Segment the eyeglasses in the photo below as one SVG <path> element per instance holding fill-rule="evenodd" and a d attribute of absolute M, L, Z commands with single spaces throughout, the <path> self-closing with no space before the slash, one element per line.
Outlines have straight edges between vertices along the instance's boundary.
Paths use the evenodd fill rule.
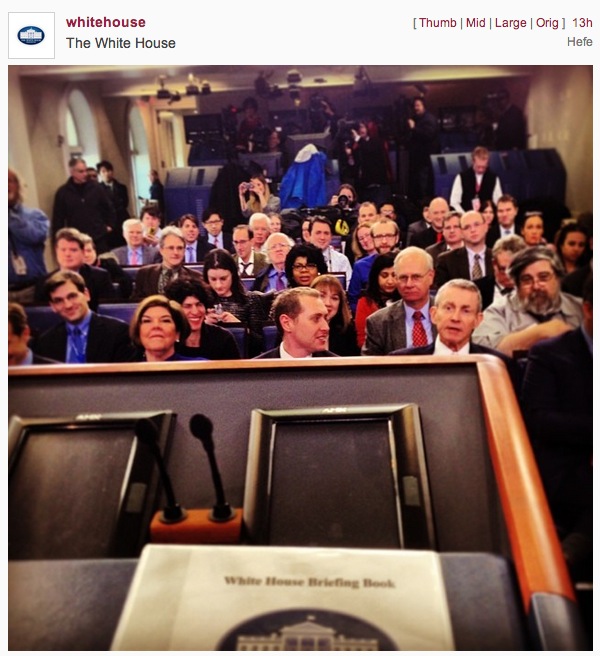
<path fill-rule="evenodd" d="M 397 276 L 397 281 L 401 284 L 405 284 L 411 281 L 415 283 L 420 283 L 425 277 L 425 275 L 419 274 L 414 274 L 410 275 L 403 275 Z"/>
<path fill-rule="evenodd" d="M 519 283 L 521 286 L 528 287 L 534 284 L 534 282 L 543 283 L 547 283 L 552 280 L 555 276 L 554 272 L 541 272 L 536 276 L 532 276 L 528 274 L 522 275 L 519 280 Z"/>
<path fill-rule="evenodd" d="M 269 251 L 273 250 L 282 249 L 287 249 L 291 248 L 289 244 L 283 243 L 272 244 L 268 249 Z"/>
<path fill-rule="evenodd" d="M 291 268 L 295 271 L 316 270 L 318 268 L 316 264 L 307 263 L 309 264 L 294 264 Z"/>
<path fill-rule="evenodd" d="M 375 240 L 390 239 L 394 239 L 396 236 L 396 234 L 385 234 L 381 235 L 373 235 L 373 239 Z"/>

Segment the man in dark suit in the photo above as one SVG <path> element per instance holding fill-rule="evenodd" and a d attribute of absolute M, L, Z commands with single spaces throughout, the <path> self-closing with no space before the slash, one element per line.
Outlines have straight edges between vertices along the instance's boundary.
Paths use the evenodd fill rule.
<path fill-rule="evenodd" d="M 411 237 L 410 245 L 419 247 L 425 249 L 429 246 L 441 241 L 443 238 L 443 220 L 450 210 L 447 201 L 441 197 L 437 197 L 430 202 L 428 210 L 428 216 L 429 226 L 425 229 L 415 234 Z"/>
<path fill-rule="evenodd" d="M 281 345 L 260 355 L 256 359 L 302 359 L 314 357 L 338 357 L 327 349 L 329 338 L 329 325 L 326 319 L 327 315 L 327 310 L 318 292 L 311 288 L 297 287 L 280 293 L 274 301 L 272 310 L 274 319 L 281 337 Z"/>
<path fill-rule="evenodd" d="M 116 247 L 124 243 L 124 239 L 122 233 L 122 227 L 123 223 L 129 216 L 129 209 L 128 211 L 129 199 L 128 190 L 126 186 L 115 179 L 113 166 L 111 162 L 104 160 L 98 163 L 96 167 L 100 178 L 100 184 L 108 196 L 111 200 L 116 212 L 116 222 L 112 232 L 109 234 L 109 242 L 112 248 Z"/>
<path fill-rule="evenodd" d="M 46 281 L 57 271 L 70 271 L 78 273 L 82 276 L 90 296 L 89 305 L 92 310 L 97 310 L 99 303 L 103 301 L 111 301 L 115 296 L 115 292 L 110 275 L 105 269 L 85 264 L 85 238 L 79 231 L 73 228 L 63 228 L 56 233 L 55 240 L 55 255 L 59 268 L 37 283 L 35 291 L 35 302 L 45 302 L 47 298 L 45 288 Z"/>
<path fill-rule="evenodd" d="M 203 213 L 202 218 L 202 222 L 206 232 L 206 237 L 203 241 L 203 247 L 202 260 L 209 251 L 215 248 L 220 248 L 228 251 L 234 255 L 235 251 L 233 247 L 232 234 L 223 232 L 224 221 L 216 209 L 208 208 Z"/>
<path fill-rule="evenodd" d="M 111 251 L 116 257 L 120 266 L 141 266 L 156 263 L 160 261 L 160 253 L 156 247 L 149 246 L 144 244 L 143 223 L 138 218 L 130 218 L 123 222 L 122 228 L 123 234 L 126 245 L 115 248 Z"/>
<path fill-rule="evenodd" d="M 367 318 L 365 343 L 362 348 L 362 355 L 386 355 L 398 349 L 431 343 L 436 336 L 435 326 L 431 323 L 429 309 L 432 299 L 430 295 L 434 275 L 432 258 L 427 252 L 420 248 L 412 246 L 401 251 L 396 257 L 394 263 L 397 285 L 401 300 L 375 312 Z"/>
<path fill-rule="evenodd" d="M 486 237 L 486 243 L 492 249 L 497 240 L 503 237 L 513 236 L 518 234 L 516 227 L 516 220 L 518 213 L 518 205 L 516 199 L 509 194 L 505 194 L 498 199 L 496 212 L 497 216 L 497 220 L 492 221 L 488 229 L 488 233 Z"/>
<path fill-rule="evenodd" d="M 472 166 L 458 174 L 454 180 L 450 196 L 450 204 L 453 209 L 462 213 L 472 210 L 480 211 L 485 201 L 492 200 L 496 205 L 503 192 L 502 191 L 499 179 L 489 168 L 490 153 L 486 147 L 478 146 L 472 151 Z"/>
<path fill-rule="evenodd" d="M 169 226 L 162 230 L 159 242 L 159 248 L 163 263 L 148 265 L 140 268 L 137 273 L 132 300 L 137 301 L 154 294 L 162 294 L 169 283 L 178 278 L 190 278 L 202 282 L 202 276 L 195 271 L 188 269 L 184 266 L 185 240 L 180 229 L 174 226 Z"/>
<path fill-rule="evenodd" d="M 464 246 L 440 255 L 438 259 L 435 276 L 435 287 L 438 289 L 449 280 L 459 278 L 475 281 L 486 276 L 493 277 L 492 258 L 491 249 L 487 248 L 485 241 L 488 227 L 480 212 L 470 211 L 461 216 L 460 222 Z"/>
<path fill-rule="evenodd" d="M 582 326 L 551 338 L 540 341 L 530 348 L 522 389 L 522 408 L 552 513 L 567 561 L 576 577 L 582 573 L 585 577 L 591 573 L 592 553 L 592 472 L 593 440 L 593 301 L 592 280 L 590 277 L 584 286 Z M 581 572 L 585 565 L 590 570 Z"/>
<path fill-rule="evenodd" d="M 429 246 L 425 250 L 432 256 L 434 263 L 434 267 L 437 266 L 437 260 L 441 254 L 459 248 L 463 246 L 462 231 L 460 225 L 460 213 L 451 210 L 443 219 L 443 231 L 442 229 L 443 238 L 441 241 Z"/>
<path fill-rule="evenodd" d="M 91 363 L 126 362 L 133 358 L 134 351 L 129 335 L 129 326 L 124 322 L 111 317 L 98 315 L 90 310 L 89 303 L 90 296 L 82 276 L 74 272 L 65 271 L 53 274 L 46 283 L 45 289 L 48 301 L 53 311 L 60 315 L 63 321 L 45 332 L 34 341 L 33 351 L 40 355 L 57 361 L 76 364 Z"/>

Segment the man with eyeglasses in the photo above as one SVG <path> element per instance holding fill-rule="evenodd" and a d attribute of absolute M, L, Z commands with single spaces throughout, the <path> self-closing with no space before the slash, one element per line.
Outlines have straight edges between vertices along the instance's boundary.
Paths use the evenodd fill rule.
<path fill-rule="evenodd" d="M 509 269 L 509 274 L 515 285 L 515 292 L 493 303 L 484 312 L 484 318 L 473 334 L 473 340 L 478 343 L 500 351 L 506 355 L 519 357 L 525 354 L 531 346 L 544 339 L 557 336 L 580 326 L 583 318 L 581 299 L 560 291 L 560 280 L 565 273 L 557 254 L 545 246 L 535 246 L 523 250 L 514 257 Z"/>
<path fill-rule="evenodd" d="M 154 294 L 162 294 L 169 283 L 178 278 L 188 278 L 203 281 L 201 274 L 184 266 L 185 251 L 186 241 L 180 229 L 174 226 L 169 226 L 162 230 L 159 244 L 159 248 L 162 259 L 162 263 L 142 266 L 137 273 L 132 300 L 138 301 Z"/>
<path fill-rule="evenodd" d="M 286 258 L 292 247 L 293 243 L 291 239 L 281 232 L 277 232 L 270 235 L 266 242 L 266 248 L 270 262 L 256 277 L 252 290 L 263 292 L 280 292 L 287 288 L 289 285 L 285 269 Z"/>
<path fill-rule="evenodd" d="M 397 285 L 401 299 L 377 311 L 369 316 L 366 323 L 366 339 L 361 351 L 362 355 L 386 355 L 396 350 L 415 347 L 422 347 L 432 343 L 436 336 L 436 329 L 430 319 L 430 307 L 433 301 L 430 292 L 434 278 L 433 259 L 424 249 L 412 246 L 400 251 L 394 261 Z"/>
<path fill-rule="evenodd" d="M 443 218 L 443 230 L 442 228 L 443 239 L 439 242 L 427 247 L 425 250 L 433 257 L 435 267 L 440 255 L 449 251 L 460 248 L 464 245 L 460 223 L 461 213 L 452 211 Z"/>
<path fill-rule="evenodd" d="M 90 295 L 82 276 L 72 271 L 59 271 L 49 277 L 45 285 L 45 294 L 52 310 L 60 316 L 63 321 L 54 326 L 35 339 L 31 349 L 37 354 L 55 361 L 74 364 L 122 362 L 131 361 L 134 355 L 134 349 L 130 340 L 128 324 L 118 319 L 97 314 L 89 307 Z"/>
<path fill-rule="evenodd" d="M 397 223 L 389 219 L 381 219 L 374 222 L 371 228 L 371 235 L 376 249 L 376 253 L 362 258 L 355 262 L 353 269 L 352 278 L 348 287 L 348 297 L 350 306 L 353 313 L 355 313 L 357 304 L 362 292 L 367 286 L 371 268 L 376 257 L 379 255 L 397 251 L 400 238 L 400 230 Z"/>
<path fill-rule="evenodd" d="M 248 224 L 239 224 L 233 228 L 233 244 L 235 251 L 234 259 L 238 267 L 238 270 L 241 277 L 255 276 L 267 266 L 268 261 L 266 254 L 254 252 L 254 233 Z"/>
<path fill-rule="evenodd" d="M 206 231 L 206 236 L 204 240 L 206 246 L 204 256 L 209 251 L 215 248 L 225 249 L 233 254 L 235 252 L 232 241 L 232 235 L 228 233 L 223 232 L 224 221 L 216 209 L 208 208 L 203 212 L 202 219 L 202 224 Z"/>
<path fill-rule="evenodd" d="M 460 219 L 460 224 L 464 246 L 442 254 L 438 257 L 435 276 L 435 287 L 439 288 L 449 280 L 457 278 L 471 280 L 475 282 L 483 278 L 493 276 L 492 267 L 492 257 L 491 250 L 486 245 L 486 237 L 488 226 L 480 212 L 470 211 L 462 215 Z"/>

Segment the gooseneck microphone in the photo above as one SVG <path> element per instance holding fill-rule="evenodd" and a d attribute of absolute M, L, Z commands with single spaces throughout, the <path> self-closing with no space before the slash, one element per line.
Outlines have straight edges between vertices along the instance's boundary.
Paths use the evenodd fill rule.
<path fill-rule="evenodd" d="M 226 501 L 220 474 L 216 460 L 214 450 L 214 444 L 212 435 L 213 431 L 213 425 L 210 419 L 204 415 L 200 414 L 194 414 L 190 420 L 190 430 L 193 436 L 200 440 L 208 456 L 214 486 L 216 493 L 216 503 L 213 507 L 210 517 L 211 520 L 217 522 L 225 522 L 235 517 L 235 512 Z"/>
<path fill-rule="evenodd" d="M 187 512 L 176 501 L 171 481 L 158 445 L 158 429 L 152 420 L 148 418 L 142 418 L 137 421 L 135 427 L 135 433 L 139 440 L 150 448 L 153 454 L 159 469 L 161 481 L 167 500 L 167 504 L 164 508 L 161 514 L 160 521 L 169 524 L 180 522 L 187 517 Z"/>

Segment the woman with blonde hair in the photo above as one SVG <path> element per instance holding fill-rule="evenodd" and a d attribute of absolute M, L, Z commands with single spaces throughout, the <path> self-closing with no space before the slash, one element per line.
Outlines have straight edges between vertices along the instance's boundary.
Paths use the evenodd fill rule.
<path fill-rule="evenodd" d="M 279 197 L 272 195 L 266 178 L 263 175 L 259 174 L 251 177 L 250 182 L 242 182 L 238 188 L 240 205 L 242 213 L 245 218 L 249 218 L 253 213 L 262 213 L 266 214 L 275 213 L 279 214 L 281 209 L 281 205 Z"/>

